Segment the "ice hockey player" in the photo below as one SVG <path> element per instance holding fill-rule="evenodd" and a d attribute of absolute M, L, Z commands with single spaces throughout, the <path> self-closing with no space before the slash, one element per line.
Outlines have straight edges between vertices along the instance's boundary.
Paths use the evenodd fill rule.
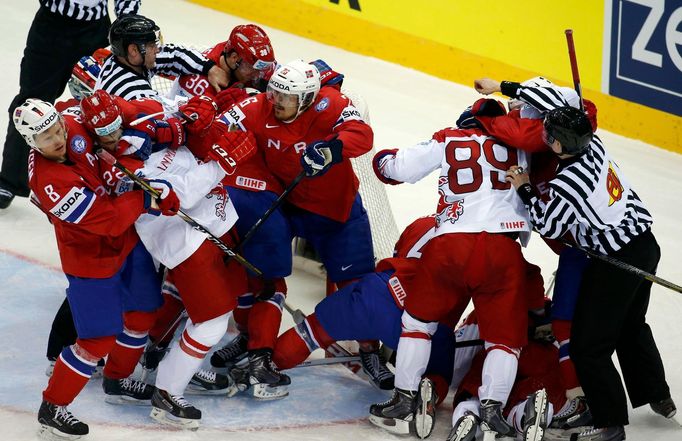
<path fill-rule="evenodd" d="M 502 436 L 516 433 L 500 415 L 512 386 L 521 347 L 527 342 L 526 321 L 527 304 L 524 291 L 525 267 L 519 244 L 515 239 L 530 232 L 528 214 L 519 198 L 504 179 L 504 174 L 511 165 L 527 166 L 525 153 L 502 145 L 478 128 L 465 130 L 448 128 L 435 133 L 431 139 L 408 148 L 380 151 L 374 158 L 375 173 L 386 183 L 416 182 L 433 171 L 440 169 L 438 184 L 439 199 L 436 220 L 436 235 L 422 249 L 421 261 L 414 279 L 415 286 L 420 286 L 420 295 L 413 300 L 408 295 L 402 317 L 403 328 L 397 350 L 395 388 L 392 400 L 369 408 L 374 422 L 386 426 L 398 424 L 413 413 L 420 396 L 420 380 L 427 363 L 433 334 L 439 320 L 449 315 L 459 317 L 471 298 L 479 314 L 481 334 L 488 352 L 483 368 L 483 384 L 480 391 L 482 420 L 489 428 Z M 494 115 L 505 114 L 505 108 L 494 99 L 484 103 L 483 113 Z"/>
<path fill-rule="evenodd" d="M 258 158 L 252 158 L 246 169 L 242 166 L 240 173 L 226 178 L 227 189 L 235 202 L 235 206 L 240 214 L 240 219 L 236 225 L 243 236 L 257 220 L 260 214 L 256 212 L 250 213 L 249 209 L 252 193 L 248 186 L 244 184 L 258 180 L 258 173 L 263 173 L 264 164 L 257 162 Z M 233 341 L 212 355 L 211 364 L 217 368 L 229 367 L 245 355 L 248 338 L 248 317 L 254 302 L 254 296 L 253 292 L 249 292 L 239 298 L 239 305 L 235 312 L 235 321 L 240 333 Z M 386 360 L 379 348 L 379 341 L 359 341 L 359 351 L 362 369 L 368 376 L 373 385 L 385 390 L 393 390 L 394 376 L 386 365 Z M 363 121 L 369 124 L 369 113 L 366 105 L 362 97 L 342 88 L 344 75 L 335 71 L 326 63 L 322 60 L 316 60 L 310 63 L 315 66 L 320 73 L 321 88 L 332 88 L 341 91 L 343 95 L 352 100 L 353 107 L 359 111 Z M 278 243 L 279 228 L 264 228 L 257 231 L 251 238 L 251 242 L 268 243 Z M 335 283 L 328 283 L 328 295 L 336 290 Z M 254 285 L 250 291 L 256 291 L 261 287 Z M 349 281 L 338 281 L 341 286 Z M 262 180 L 267 186 L 267 179 Z M 274 190 L 266 186 L 266 190 Z"/>
<path fill-rule="evenodd" d="M 110 28 L 109 39 L 113 56 L 105 61 L 96 85 L 96 89 L 103 89 L 111 94 L 130 100 L 140 98 L 154 98 L 163 101 L 157 91 L 152 88 L 151 80 L 155 74 L 163 74 L 175 77 L 185 74 L 202 74 L 206 76 L 210 86 L 219 91 L 229 83 L 226 72 L 202 55 L 199 51 L 172 44 L 163 44 L 159 27 L 150 19 L 140 15 L 126 15 L 116 19 Z M 177 103 L 165 103 L 168 105 L 177 107 Z M 157 111 L 162 110 L 161 105 Z"/>
<path fill-rule="evenodd" d="M 507 115 L 491 117 L 478 115 L 476 104 L 464 112 L 457 122 L 458 127 L 481 127 L 502 142 L 531 153 L 529 178 L 539 196 L 544 202 L 549 202 L 549 182 L 555 178 L 559 161 L 557 156 L 545 143 L 542 138 L 543 129 L 542 120 L 546 112 L 545 103 L 552 102 L 577 108 L 580 106 L 580 97 L 573 89 L 556 85 L 542 77 L 534 77 L 520 84 L 525 87 L 532 87 L 536 89 L 525 89 L 516 97 L 509 100 L 510 111 Z M 552 330 L 560 345 L 560 368 L 568 402 L 563 408 L 559 409 L 552 422 L 553 427 L 567 429 L 581 427 L 591 424 L 591 415 L 571 359 L 569 354 L 570 346 L 571 323 L 578 295 L 582 274 L 588 262 L 587 256 L 582 252 L 553 239 L 543 238 L 549 247 L 559 255 L 559 264 L 556 273 L 552 307 Z M 583 100 L 593 131 L 597 128 L 597 107 L 587 99 Z M 569 232 L 561 239 L 574 243 L 573 237 Z M 487 80 L 476 80 L 475 85 Z"/>
<path fill-rule="evenodd" d="M 223 261 L 224 253 L 206 239 L 206 234 L 199 232 L 178 217 L 170 218 L 141 216 L 134 225 L 142 241 L 154 258 L 165 266 L 173 278 L 189 317 L 179 341 L 174 343 L 170 352 L 160 363 L 156 379 L 156 389 L 152 398 L 152 417 L 160 422 L 184 428 L 198 428 L 201 412 L 184 399 L 184 392 L 190 381 L 198 381 L 204 389 L 216 393 L 228 393 L 230 386 L 228 377 L 212 373 L 206 378 L 196 378 L 195 374 L 208 351 L 225 334 L 232 309 L 236 306 L 236 296 L 246 289 L 246 275 L 242 267 L 232 260 L 227 266 Z M 118 147 L 114 152 L 122 163 L 137 175 L 165 184 L 177 193 L 180 206 L 184 212 L 228 244 L 232 241 L 229 231 L 238 217 L 220 182 L 225 174 L 222 164 L 225 155 L 217 154 L 218 161 L 198 162 L 182 141 L 175 138 L 169 143 L 156 139 L 157 147 L 142 161 L 138 155 L 125 154 L 131 139 L 119 133 L 112 136 L 118 137 Z M 99 89 L 93 96 L 85 99 L 81 104 L 86 124 L 100 137 L 112 118 L 122 118 L 122 112 L 113 97 Z M 115 178 L 107 183 L 119 194 L 126 194 L 130 181 L 115 179 L 116 169 L 109 172 Z M 211 148 L 232 151 L 227 136 L 221 136 Z M 250 145 L 250 151 L 255 153 L 255 143 L 243 132 L 233 134 L 232 139 L 240 139 Z M 187 125 L 199 124 L 207 119 L 199 118 Z M 188 103 L 181 111 L 186 110 L 193 103 Z M 144 142 L 153 142 L 150 135 Z M 216 113 L 211 102 L 212 116 Z"/>
<path fill-rule="evenodd" d="M 93 55 L 82 57 L 73 67 L 71 77 L 67 84 L 72 98 L 65 101 L 58 101 L 53 105 L 60 113 L 70 107 L 78 106 L 83 97 L 91 95 L 93 91 L 103 60 L 112 53 L 107 49 L 98 49 Z M 56 361 L 63 348 L 71 345 L 76 341 L 77 335 L 67 298 L 65 298 L 54 318 L 49 335 L 46 353 L 48 364 L 46 375 L 50 376 Z M 101 359 L 92 377 L 101 376 L 101 370 L 105 361 Z"/>
<path fill-rule="evenodd" d="M 287 369 L 295 366 L 305 360 L 312 351 L 320 347 L 325 349 L 338 340 L 381 340 L 389 348 L 396 348 L 401 333 L 401 317 L 405 298 L 409 295 L 419 296 L 419 292 L 411 283 L 419 263 L 420 249 L 435 233 L 435 216 L 418 218 L 404 230 L 395 246 L 394 257 L 382 260 L 377 265 L 376 272 L 365 275 L 357 282 L 347 285 L 316 304 L 315 311 L 302 322 L 286 331 L 277 339 L 273 359 L 278 368 Z M 443 400 L 447 394 L 454 360 L 454 337 L 453 330 L 456 320 L 451 323 L 440 324 L 433 338 L 433 349 L 425 373 L 431 392 L 430 396 L 424 397 L 418 406 L 419 410 L 411 421 L 389 428 L 392 432 L 400 434 L 415 433 L 415 425 L 419 425 L 422 437 L 428 436 L 432 428 L 436 404 Z"/>
<path fill-rule="evenodd" d="M 518 191 L 529 211 L 534 227 L 544 236 L 556 238 L 572 230 L 578 246 L 613 257 L 649 272 L 654 272 L 660 257 L 660 250 L 651 231 L 652 217 L 594 133 L 588 118 L 582 110 L 549 102 L 545 106 L 543 140 L 559 156 L 560 164 L 556 177 L 550 184 L 550 201 L 545 203 L 537 197 L 529 183 L 528 173 L 511 166 L 506 177 Z M 583 276 L 573 321 L 571 355 L 592 413 L 594 428 L 572 436 L 575 441 L 608 441 L 625 439 L 624 426 L 628 424 L 627 402 L 622 382 L 611 358 L 614 351 L 618 351 L 623 376 L 633 408 L 649 403 L 655 411 L 667 417 L 674 415 L 676 409 L 671 397 L 659 351 L 645 317 L 650 295 L 651 282 L 597 259 L 591 259 Z M 488 80 L 477 85 L 482 93 L 502 91 L 505 95 L 515 97 L 525 89 L 519 83 Z M 651 375 L 640 376 L 643 368 Z"/>
<path fill-rule="evenodd" d="M 542 441 L 554 413 L 554 409 L 558 409 L 567 401 L 559 372 L 558 350 L 544 333 L 535 336 L 536 322 L 533 318 L 546 319 L 529 311 L 529 343 L 522 349 L 515 380 L 504 413 L 507 423 L 514 428 L 523 441 Z M 456 389 L 454 401 L 453 427 L 446 441 L 474 441 L 480 425 L 478 392 L 482 382 L 481 371 L 486 354 L 480 346 L 458 349 L 455 363 L 452 387 Z M 457 338 L 467 340 L 479 338 L 476 310 L 472 311 L 456 331 Z M 541 296 L 543 291 L 542 278 L 538 278 L 536 282 L 527 286 Z M 529 266 L 535 268 L 539 277 L 539 267 Z M 544 309 L 549 313 L 549 308 Z"/>
<path fill-rule="evenodd" d="M 261 175 L 246 180 L 241 173 L 235 173 L 237 183 L 247 184 L 244 192 L 231 194 L 247 229 L 269 208 L 279 192 L 303 172 L 307 175 L 289 195 L 285 203 L 262 227 L 269 230 L 264 241 L 255 237 L 244 248 L 245 257 L 261 269 L 267 277 L 274 280 L 275 294 L 267 298 L 258 298 L 251 309 L 248 325 L 248 347 L 251 370 L 252 393 L 257 397 L 283 397 L 290 380 L 286 375 L 277 372 L 272 364 L 271 357 L 279 326 L 286 289 L 284 278 L 291 273 L 292 264 L 291 243 L 293 236 L 304 237 L 312 243 L 321 257 L 331 280 L 337 282 L 353 279 L 374 270 L 372 243 L 368 219 L 358 192 L 358 180 L 348 159 L 366 153 L 372 146 L 373 132 L 347 98 L 334 88 L 320 88 L 320 75 L 316 67 L 301 60 L 297 60 L 278 67 L 270 79 L 266 93 L 246 99 L 223 114 L 222 119 L 254 134 L 258 145 L 258 154 L 267 166 L 266 170 L 254 170 Z M 241 235 L 246 233 L 238 226 Z"/>
<path fill-rule="evenodd" d="M 150 211 L 168 216 L 175 213 L 177 198 L 171 188 L 162 198 L 154 199 L 137 190 L 117 198 L 108 195 L 100 175 L 100 164 L 93 150 L 93 140 L 81 123 L 78 115 L 58 113 L 52 104 L 30 98 L 13 112 L 13 121 L 18 131 L 32 148 L 29 165 L 31 187 L 39 204 L 54 225 L 63 270 L 69 283 L 66 291 L 75 321 L 78 337 L 74 344 L 63 349 L 56 363 L 43 397 L 38 416 L 42 434 L 75 439 L 88 433 L 88 426 L 68 411 L 67 407 L 84 387 L 100 359 L 108 355 L 103 382 L 106 400 L 112 403 L 148 404 L 154 389 L 150 386 L 128 378 L 133 371 L 146 342 L 147 332 L 154 320 L 154 312 L 160 305 L 160 287 L 155 275 L 152 258 L 139 241 L 132 224 L 139 216 Z"/>
<path fill-rule="evenodd" d="M 220 111 L 225 111 L 230 107 L 248 96 L 247 88 L 255 89 L 260 92 L 264 92 L 268 81 L 275 68 L 275 54 L 269 38 L 263 29 L 253 24 L 237 25 L 233 28 L 227 41 L 219 43 L 204 52 L 205 57 L 212 61 L 228 75 L 228 83 L 227 88 L 219 92 L 210 86 L 207 76 L 203 74 L 182 75 L 175 80 L 168 95 L 169 99 L 174 99 L 178 96 L 188 97 L 205 95 L 214 99 L 218 105 Z"/>

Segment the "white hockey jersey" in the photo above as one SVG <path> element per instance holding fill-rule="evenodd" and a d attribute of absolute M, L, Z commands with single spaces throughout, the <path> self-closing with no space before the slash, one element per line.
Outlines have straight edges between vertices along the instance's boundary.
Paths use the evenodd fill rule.
<path fill-rule="evenodd" d="M 164 149 L 151 155 L 146 161 L 143 168 L 136 170 L 137 174 L 149 179 L 163 179 L 170 182 L 181 203 L 181 209 L 216 236 L 220 237 L 234 225 L 238 218 L 236 211 L 228 195 L 219 185 L 226 172 L 214 161 L 205 163 L 198 161 L 186 147 L 182 146 L 176 150 Z M 193 254 L 208 236 L 195 230 L 178 216 L 156 216 L 145 214 L 138 218 L 135 224 L 137 232 L 145 246 L 152 256 L 167 267 L 172 269 Z"/>
<path fill-rule="evenodd" d="M 517 193 L 505 179 L 505 173 L 513 164 L 528 168 L 528 161 L 525 153 L 501 144 L 494 139 L 477 130 L 463 130 L 448 128 L 435 133 L 432 139 L 407 148 L 400 149 L 383 159 L 379 167 L 383 176 L 397 181 L 415 183 L 435 170 L 440 169 L 438 184 L 439 198 L 436 217 L 436 235 L 457 232 L 491 232 L 495 233 L 514 232 L 530 233 L 531 229 L 528 213 Z"/>

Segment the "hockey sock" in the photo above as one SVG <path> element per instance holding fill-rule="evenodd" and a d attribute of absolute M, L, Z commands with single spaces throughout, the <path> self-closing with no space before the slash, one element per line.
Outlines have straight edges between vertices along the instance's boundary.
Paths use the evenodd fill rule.
<path fill-rule="evenodd" d="M 566 391 L 574 390 L 581 387 L 576 373 L 574 364 L 569 355 L 570 345 L 571 321 L 567 320 L 558 320 L 556 319 L 552 321 L 552 330 L 559 344 L 559 365 L 562 384 Z"/>
<path fill-rule="evenodd" d="M 116 343 L 112 349 L 107 360 L 103 373 L 107 378 L 118 379 L 126 378 L 132 374 L 141 356 L 147 342 L 148 329 L 154 324 L 156 317 L 156 312 L 129 311 L 124 313 L 124 330 L 116 337 Z"/>
<path fill-rule="evenodd" d="M 156 319 L 154 325 L 149 331 L 149 338 L 159 346 L 165 346 L 171 341 L 180 322 L 180 320 L 171 330 L 169 328 L 184 309 L 184 305 L 178 296 L 172 293 L 168 290 L 167 282 L 164 282 L 163 295 L 163 304 L 160 309 L 156 311 Z M 163 337 L 163 341 L 158 340 Z"/>
<path fill-rule="evenodd" d="M 273 360 L 279 369 L 288 369 L 297 365 L 304 361 L 315 349 L 327 347 L 335 342 L 322 327 L 314 313 L 306 318 L 303 322 L 291 328 L 279 337 L 276 342 L 273 356 Z"/>
<path fill-rule="evenodd" d="M 244 334 L 248 334 L 248 329 L 249 317 L 250 313 L 255 301 L 255 296 L 254 298 L 253 292 L 248 292 L 237 297 L 237 308 L 233 311 L 234 319 L 237 328 L 240 332 Z"/>
<path fill-rule="evenodd" d="M 266 348 L 274 348 L 279 330 L 282 314 L 282 310 L 285 299 L 286 287 L 283 283 L 283 279 L 277 279 L 275 286 L 277 290 L 268 300 L 257 299 L 251 310 L 249 321 L 249 333 L 248 349 L 252 350 Z M 284 287 L 284 291 L 280 290 Z"/>
<path fill-rule="evenodd" d="M 74 345 L 64 348 L 57 360 L 52 375 L 49 380 L 47 388 L 43 392 L 43 399 L 55 405 L 64 406 L 71 403 L 87 383 L 95 369 L 98 361 L 108 353 L 115 340 L 113 336 L 83 340 L 78 339 Z"/>
<path fill-rule="evenodd" d="M 482 369 L 482 383 L 478 390 L 478 395 L 481 401 L 488 399 L 501 402 L 504 408 L 514 383 L 518 367 L 518 358 L 520 353 L 520 349 L 513 349 L 503 345 L 485 342 L 487 354 Z"/>
<path fill-rule="evenodd" d="M 405 310 L 402 315 L 402 331 L 397 348 L 395 382 L 395 387 L 405 390 L 413 391 L 417 391 L 422 376 L 426 369 L 431 349 L 431 337 L 435 332 L 437 328 L 437 322 L 423 322 L 413 317 Z"/>
<path fill-rule="evenodd" d="M 188 319 L 180 340 L 173 343 L 170 352 L 159 364 L 156 382 L 156 387 L 173 395 L 183 395 L 186 387 L 193 376 L 199 368 L 204 358 L 213 345 L 215 345 L 226 332 L 229 319 L 231 312 L 195 325 Z"/>

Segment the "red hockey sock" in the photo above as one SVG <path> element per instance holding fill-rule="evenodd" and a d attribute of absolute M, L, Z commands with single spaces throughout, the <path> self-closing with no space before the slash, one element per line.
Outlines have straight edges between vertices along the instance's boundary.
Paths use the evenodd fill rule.
<path fill-rule="evenodd" d="M 580 385 L 574 365 L 569 355 L 571 326 L 571 321 L 565 320 L 552 320 L 552 330 L 559 344 L 559 364 L 562 383 L 565 390 L 570 390 L 581 386 Z"/>
<path fill-rule="evenodd" d="M 273 360 L 279 369 L 288 369 L 297 365 L 304 361 L 310 354 L 314 350 L 321 347 L 326 349 L 334 341 L 322 327 L 314 314 L 312 314 L 300 325 L 292 327 L 283 334 L 277 339 L 274 351 Z"/>
<path fill-rule="evenodd" d="M 107 360 L 103 373 L 107 378 L 118 379 L 126 378 L 132 374 L 141 355 L 147 343 L 148 330 L 155 321 L 156 317 L 155 312 L 130 311 L 124 314 L 124 330 L 116 337 L 116 343 L 112 349 Z"/>
<path fill-rule="evenodd" d="M 234 320 L 238 330 L 242 333 L 248 333 L 249 316 L 255 300 L 254 296 L 252 292 L 248 292 L 237 297 L 237 308 L 234 309 L 233 314 Z"/>
<path fill-rule="evenodd" d="M 257 299 L 253 306 L 249 315 L 249 325 L 248 329 L 249 339 L 247 347 L 251 350 L 266 348 L 274 348 L 280 326 L 282 314 L 282 310 L 286 295 L 286 284 L 283 278 L 274 280 L 275 293 L 268 300 Z"/>
<path fill-rule="evenodd" d="M 449 384 L 441 375 L 433 374 L 424 375 L 431 380 L 434 384 L 435 391 L 437 398 L 436 405 L 439 405 L 444 400 L 447 395 L 449 388 Z"/>
<path fill-rule="evenodd" d="M 55 405 L 64 406 L 71 403 L 87 383 L 95 369 L 98 361 L 107 354 L 114 342 L 114 336 L 84 340 L 78 339 L 74 345 L 64 348 L 57 360 L 52 375 L 49 380 L 47 388 L 43 392 L 43 399 Z"/>

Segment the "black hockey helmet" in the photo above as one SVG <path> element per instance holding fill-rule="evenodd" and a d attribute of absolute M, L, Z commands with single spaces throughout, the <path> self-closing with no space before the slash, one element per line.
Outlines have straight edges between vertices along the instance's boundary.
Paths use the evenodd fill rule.
<path fill-rule="evenodd" d="M 561 143 L 563 154 L 578 155 L 584 152 L 588 147 L 592 139 L 593 135 L 592 127 L 585 113 L 577 108 L 566 106 L 554 109 L 547 113 L 544 119 L 544 127 L 548 144 L 552 144 L 555 139 Z"/>
<path fill-rule="evenodd" d="M 116 19 L 111 25 L 109 33 L 109 40 L 112 52 L 115 56 L 127 57 L 127 49 L 129 44 L 137 44 L 143 56 L 145 52 L 144 45 L 147 43 L 160 41 L 160 29 L 153 20 L 140 15 L 125 15 Z"/>

